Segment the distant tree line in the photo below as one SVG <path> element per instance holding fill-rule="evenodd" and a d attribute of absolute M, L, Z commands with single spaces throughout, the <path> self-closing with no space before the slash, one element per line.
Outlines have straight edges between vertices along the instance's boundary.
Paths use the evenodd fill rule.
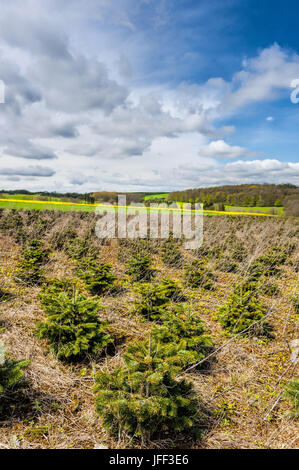
<path fill-rule="evenodd" d="M 135 193 L 115 192 L 102 191 L 98 192 L 95 192 L 89 195 L 93 198 L 94 198 L 95 202 L 104 202 L 113 204 L 118 202 L 118 195 L 125 195 L 126 197 L 126 203 L 128 204 L 142 202 L 146 194 L 147 193 Z"/>
<path fill-rule="evenodd" d="M 299 215 L 299 187 L 289 184 L 282 184 L 278 185 L 272 184 L 244 184 L 240 185 L 228 185 L 216 187 L 189 189 L 170 193 L 168 197 L 168 201 L 175 202 L 202 203 L 205 209 L 211 209 L 216 207 L 220 209 L 227 205 L 231 206 L 262 207 L 286 207 L 288 211 L 293 213 L 289 215 Z"/>

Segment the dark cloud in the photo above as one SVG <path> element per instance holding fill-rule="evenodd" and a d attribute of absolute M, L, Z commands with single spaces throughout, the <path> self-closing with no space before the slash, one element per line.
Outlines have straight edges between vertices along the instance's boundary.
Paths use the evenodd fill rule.
<path fill-rule="evenodd" d="M 55 171 L 52 169 L 48 167 L 43 167 L 36 165 L 38 166 L 33 166 L 14 168 L 0 168 L 0 175 L 15 176 L 20 176 L 45 177 L 50 177 L 54 175 Z"/>
<path fill-rule="evenodd" d="M 56 154 L 50 149 L 41 146 L 35 145 L 25 139 L 20 139 L 20 137 L 17 141 L 7 146 L 4 150 L 4 154 L 5 154 L 19 158 L 41 160 L 51 160 L 57 158 Z"/>
<path fill-rule="evenodd" d="M 37 66 L 31 70 L 30 75 L 33 81 L 40 84 L 43 88 L 43 99 L 49 107 L 55 110 L 70 113 L 76 113 L 94 110 L 101 110 L 105 113 L 110 113 L 118 106 L 124 103 L 128 95 L 128 91 L 122 86 L 115 81 L 109 78 L 106 66 L 96 60 L 91 60 L 81 56 L 73 57 L 63 60 L 57 60 L 47 57 L 41 57 L 38 61 Z"/>

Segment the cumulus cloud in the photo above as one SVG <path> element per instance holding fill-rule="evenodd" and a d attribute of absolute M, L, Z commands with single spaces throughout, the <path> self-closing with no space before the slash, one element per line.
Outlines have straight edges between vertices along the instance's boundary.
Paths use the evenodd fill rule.
<path fill-rule="evenodd" d="M 299 77 L 299 55 L 288 51 L 281 48 L 278 44 L 277 44 L 262 50 L 258 56 L 243 61 L 243 69 L 234 75 L 231 83 L 229 84 L 230 90 L 224 97 L 220 106 L 221 110 L 225 111 L 232 112 L 251 104 L 266 101 L 273 101 L 283 92 L 289 91 L 290 84 L 294 77 Z"/>
<path fill-rule="evenodd" d="M 243 157 L 251 157 L 256 155 L 256 153 L 250 151 L 245 148 L 238 146 L 231 146 L 223 140 L 211 141 L 208 145 L 206 145 L 201 147 L 199 151 L 199 155 L 208 157 L 224 159 L 231 159 Z"/>
<path fill-rule="evenodd" d="M 228 163 L 225 167 L 227 171 L 234 173 L 240 174 L 244 173 L 249 176 L 255 176 L 266 175 L 281 178 L 288 175 L 297 178 L 299 177 L 299 163 L 286 162 L 282 162 L 275 159 L 267 159 L 263 160 L 243 161 L 239 161 Z"/>
<path fill-rule="evenodd" d="M 116 25 L 140 35 L 126 5 L 111 15 L 111 6 L 109 0 L 65 1 L 14 0 L 16 2 L 3 4 L 0 21 L 0 50 L 1 78 L 6 84 L 6 103 L 0 105 L 1 147 L 0 174 L 13 183 L 19 180 L 25 184 L 29 177 L 47 178 L 47 189 L 69 191 L 77 187 L 83 191 L 112 188 L 134 190 L 185 187 L 243 181 L 250 179 L 266 181 L 298 182 L 298 168 L 295 163 L 281 162 L 274 157 L 258 161 L 259 152 L 247 148 L 250 144 L 231 145 L 226 142 L 227 136 L 236 130 L 229 118 L 252 104 L 275 100 L 280 93 L 289 92 L 290 81 L 299 74 L 299 55 L 274 45 L 243 61 L 238 72 L 233 74 L 231 80 L 215 76 L 202 83 L 184 83 L 177 85 L 142 82 L 130 59 L 130 47 L 129 42 L 108 44 L 112 36 L 105 24 Z M 87 40 L 84 35 L 91 19 L 102 25 Z M 27 166 L 29 160 L 51 160 L 51 167 Z M 38 183 L 29 182 L 27 188 L 37 187 Z M 116 51 L 112 59 L 108 57 L 113 47 Z M 45 190 L 43 181 L 39 187 Z"/>

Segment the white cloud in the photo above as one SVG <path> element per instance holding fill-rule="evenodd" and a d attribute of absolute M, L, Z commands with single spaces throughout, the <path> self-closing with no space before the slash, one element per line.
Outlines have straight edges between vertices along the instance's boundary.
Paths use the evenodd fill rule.
<path fill-rule="evenodd" d="M 245 148 L 238 146 L 231 146 L 223 140 L 211 141 L 208 145 L 202 146 L 199 150 L 199 155 L 208 157 L 224 159 L 231 159 L 243 157 L 251 157 L 256 156 L 256 153 L 250 151 Z"/>
<path fill-rule="evenodd" d="M 277 181 L 299 181 L 297 164 L 279 162 L 275 159 L 256 160 L 259 154 L 239 145 L 229 145 L 225 140 L 227 135 L 235 130 L 229 121 L 223 126 L 224 119 L 252 104 L 276 99 L 278 93 L 289 91 L 290 81 L 299 74 L 299 56 L 275 45 L 263 50 L 255 57 L 244 61 L 240 70 L 230 81 L 214 76 L 202 84 L 185 83 L 178 86 L 140 83 L 130 59 L 130 51 L 126 44 L 108 44 L 112 36 L 104 22 L 121 25 L 126 29 L 136 32 L 136 25 L 122 7 L 110 17 L 106 12 L 111 10 L 108 0 L 66 1 L 62 3 L 57 1 L 17 0 L 12 4 L 4 4 L 0 20 L 0 51 L 1 77 L 6 83 L 6 103 L 0 106 L 1 138 L 0 181 L 14 186 L 19 177 L 23 187 L 44 189 L 47 176 L 47 189 L 66 190 L 124 189 L 161 188 L 170 189 L 212 184 L 221 184 L 227 181 L 241 182 L 248 178 L 271 180 L 276 176 Z M 101 22 L 102 27 L 92 43 L 83 37 L 90 19 Z M 51 168 L 28 165 L 28 160 L 51 160 Z M 222 160 L 237 160 L 226 165 Z M 92 55 L 91 50 L 98 50 L 98 54 Z M 113 48 L 117 51 L 108 58 Z M 266 121 L 274 120 L 270 115 Z M 30 176 L 36 180 L 28 182 Z"/>
<path fill-rule="evenodd" d="M 231 90 L 224 98 L 220 107 L 223 111 L 232 112 L 251 104 L 264 101 L 273 101 L 283 92 L 289 91 L 290 84 L 293 79 L 299 75 L 299 55 L 283 49 L 275 43 L 274 45 L 261 51 L 258 56 L 243 61 L 243 69 L 234 75 L 230 86 Z"/>

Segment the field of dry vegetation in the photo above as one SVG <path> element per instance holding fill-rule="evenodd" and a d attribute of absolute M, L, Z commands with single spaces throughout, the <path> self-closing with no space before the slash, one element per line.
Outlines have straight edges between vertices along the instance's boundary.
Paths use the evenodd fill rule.
<path fill-rule="evenodd" d="M 296 365 L 296 343 L 298 348 L 298 325 L 299 219 L 227 216 L 204 217 L 204 244 L 199 250 L 187 250 L 175 240 L 101 241 L 94 235 L 95 214 L 3 210 L 0 215 L 1 244 L 0 257 L 0 338 L 10 359 L 30 361 L 20 382 L 0 395 L 0 449 L 15 448 L 28 449 L 93 448 L 101 446 L 112 448 L 196 448 L 200 449 L 255 448 L 294 448 L 298 446 L 298 410 L 285 391 L 289 383 L 298 380 Z M 183 377 L 193 383 L 198 409 L 197 426 L 201 429 L 196 438 L 188 431 L 176 431 L 166 426 L 154 433 L 147 433 L 140 438 L 127 432 L 112 433 L 103 422 L 103 414 L 96 411 L 94 386 L 97 375 L 102 372 L 109 373 L 123 364 L 123 358 L 131 342 L 148 340 L 153 325 L 163 325 L 162 317 L 152 317 L 141 314 L 142 290 L 165 279 L 177 281 L 178 298 L 171 297 L 164 307 L 184 319 L 190 313 L 202 324 L 210 342 L 198 364 L 194 361 L 184 364 L 178 372 L 178 380 Z M 50 347 L 49 339 L 37 336 L 37 324 L 47 318 L 39 294 L 53 278 L 64 281 L 69 279 L 86 298 L 96 298 L 100 301 L 99 319 L 108 323 L 106 328 L 112 340 L 102 351 L 72 360 L 62 360 Z M 237 323 L 228 328 L 228 323 L 221 322 L 221 315 L 229 315 L 231 306 L 225 312 L 221 307 L 233 305 L 242 313 L 242 304 L 237 306 L 234 295 L 241 289 L 247 294 L 247 303 L 252 299 L 262 306 L 263 318 L 257 319 L 256 325 L 242 333 Z M 113 288 L 95 294 L 84 273 L 84 258 L 111 266 Z M 33 273 L 30 279 L 24 275 L 24 253 L 33 240 L 42 242 L 34 248 L 48 250 L 40 273 Z M 145 271 L 154 270 L 149 279 L 138 278 L 138 252 L 139 261 L 150 255 Z"/>

